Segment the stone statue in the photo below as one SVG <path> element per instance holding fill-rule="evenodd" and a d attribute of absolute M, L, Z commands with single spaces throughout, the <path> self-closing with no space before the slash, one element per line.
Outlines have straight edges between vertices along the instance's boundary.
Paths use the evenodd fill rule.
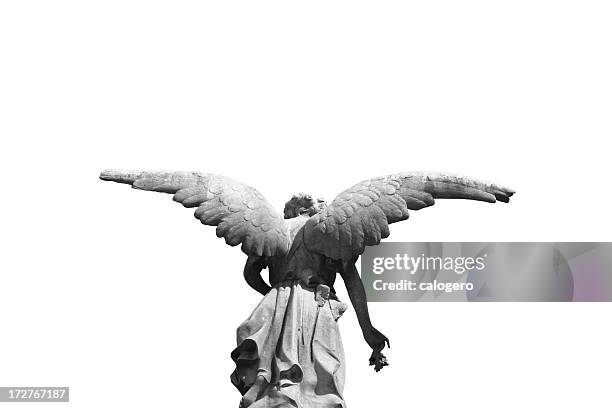
<path fill-rule="evenodd" d="M 381 239 L 389 236 L 389 224 L 408 219 L 408 210 L 417 210 L 433 205 L 436 198 L 465 199 L 493 202 L 499 201 L 508 202 L 514 191 L 498 185 L 452 175 L 429 173 L 402 173 L 376 178 L 357 184 L 343 192 L 330 204 L 305 194 L 294 195 L 285 205 L 283 215 L 276 211 L 256 189 L 223 176 L 193 172 L 153 172 L 108 170 L 101 173 L 100 179 L 133 185 L 133 188 L 174 194 L 173 199 L 187 207 L 196 207 L 195 215 L 203 224 L 217 227 L 215 233 L 233 247 L 240 244 L 243 252 L 248 255 L 243 276 L 249 285 L 264 296 L 251 315 L 237 330 L 237 346 L 230 355 L 237 366 L 230 379 L 243 395 L 240 406 L 246 408 L 270 407 L 329 408 L 346 407 L 342 396 L 345 375 L 343 348 L 337 324 L 339 318 L 348 307 L 336 297 L 334 286 L 337 274 L 342 276 L 366 342 L 373 350 L 369 363 L 377 372 L 389 363 L 381 351 L 390 342 L 370 321 L 364 288 L 355 264 L 366 245 L 378 245 Z M 269 268 L 269 286 L 259 275 L 264 268 Z"/>

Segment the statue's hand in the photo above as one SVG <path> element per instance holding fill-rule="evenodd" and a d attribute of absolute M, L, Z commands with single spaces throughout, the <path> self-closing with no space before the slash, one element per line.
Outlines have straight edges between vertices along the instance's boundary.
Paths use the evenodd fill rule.
<path fill-rule="evenodd" d="M 380 351 L 386 346 L 391 347 L 388 338 L 371 325 L 369 328 L 363 330 L 363 334 L 365 339 L 368 344 L 373 350 Z"/>
<path fill-rule="evenodd" d="M 383 367 L 388 365 L 387 359 L 381 352 L 387 344 L 390 348 L 390 343 L 387 337 L 385 336 L 372 326 L 371 325 L 368 329 L 364 330 L 364 337 L 369 346 L 373 349 L 372 355 L 369 360 L 369 364 L 374 366 L 375 371 L 380 371 Z"/>

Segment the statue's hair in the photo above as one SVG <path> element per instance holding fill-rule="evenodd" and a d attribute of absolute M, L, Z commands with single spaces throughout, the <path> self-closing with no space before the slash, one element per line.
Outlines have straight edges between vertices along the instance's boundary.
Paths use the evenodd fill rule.
<path fill-rule="evenodd" d="M 314 199 L 308 194 L 300 193 L 292 196 L 290 200 L 285 203 L 284 212 L 284 218 L 287 219 L 296 217 L 306 213 L 311 216 L 321 211 L 325 206 L 325 200 L 320 198 Z"/>

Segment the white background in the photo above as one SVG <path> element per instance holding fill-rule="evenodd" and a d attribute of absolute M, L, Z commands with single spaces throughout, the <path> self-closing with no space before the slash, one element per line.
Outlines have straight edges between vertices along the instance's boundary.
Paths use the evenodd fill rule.
<path fill-rule="evenodd" d="M 325 2 L 19 1 L 0 4 L 0 165 L 2 173 L 0 287 L 0 385 L 71 386 L 71 407 L 236 407 L 240 396 L 230 383 L 235 330 L 260 299 L 242 280 L 243 253 L 227 246 L 167 195 L 129 190 L 127 186 L 101 182 L 96 177 L 105 168 L 198 170 L 224 174 L 255 186 L 280 209 L 293 192 L 305 191 L 331 200 L 341 189 L 373 176 L 407 170 L 440 170 L 494 180 L 518 190 L 511 205 L 450 201 L 413 214 L 411 220 L 393 226 L 391 239 L 402 241 L 610 241 L 610 153 L 606 143 L 611 134 L 612 84 L 612 7 L 609 1 L 481 1 Z M 370 304 L 374 324 L 391 339 L 390 366 L 376 374 L 367 364 L 369 349 L 362 339 L 352 309 L 340 320 L 347 357 L 346 401 L 350 407 L 392 406 L 437 407 L 610 407 L 610 304 Z M 348 299 L 339 280 L 340 297 Z"/>

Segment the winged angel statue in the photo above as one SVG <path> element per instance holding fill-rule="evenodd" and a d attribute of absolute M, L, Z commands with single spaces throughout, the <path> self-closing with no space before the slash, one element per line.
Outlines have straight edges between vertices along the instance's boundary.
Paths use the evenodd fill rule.
<path fill-rule="evenodd" d="M 319 408 L 346 407 L 342 395 L 344 384 L 344 356 L 337 320 L 348 307 L 337 298 L 334 288 L 336 276 L 341 275 L 356 313 L 365 340 L 372 349 L 370 364 L 378 371 L 388 363 L 381 351 L 390 342 L 370 321 L 365 291 L 355 264 L 366 245 L 378 245 L 380 240 L 389 236 L 389 224 L 407 219 L 411 210 L 417 210 L 434 205 L 434 199 L 465 199 L 489 202 L 508 202 L 514 192 L 508 188 L 459 176 L 434 173 L 401 173 L 376 178 L 359 183 L 342 192 L 329 204 L 305 194 L 294 195 L 285 205 L 282 215 L 254 188 L 220 175 L 194 172 L 153 172 L 108 170 L 101 173 L 100 179 L 128 184 L 137 189 L 174 194 L 173 199 L 188 208 L 196 208 L 194 216 L 206 225 L 216 226 L 216 234 L 232 246 L 239 245 L 248 258 L 244 270 L 244 278 L 249 285 L 264 296 L 251 315 L 237 330 L 237 346 L 230 354 L 236 365 L 230 379 L 242 394 L 241 407 L 282 407 Z M 260 275 L 264 268 L 269 268 L 269 286 Z"/>

